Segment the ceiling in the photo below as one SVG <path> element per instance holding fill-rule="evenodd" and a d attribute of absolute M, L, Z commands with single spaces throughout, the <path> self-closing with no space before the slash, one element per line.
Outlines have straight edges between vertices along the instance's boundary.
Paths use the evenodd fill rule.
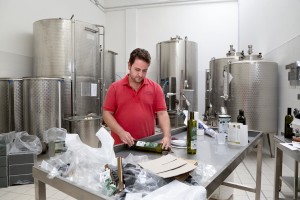
<path fill-rule="evenodd" d="M 102 10 L 105 11 L 121 9 L 122 9 L 141 7 L 161 6 L 170 5 L 182 4 L 201 3 L 214 2 L 218 2 L 223 1 L 221 2 L 227 1 L 225 0 L 89 0 L 92 2 L 98 7 Z M 228 1 L 233 1 L 235 0 L 226 0 Z"/>

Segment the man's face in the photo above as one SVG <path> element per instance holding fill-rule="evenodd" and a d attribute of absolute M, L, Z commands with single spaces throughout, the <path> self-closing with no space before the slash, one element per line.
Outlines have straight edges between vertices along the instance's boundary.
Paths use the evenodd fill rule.
<path fill-rule="evenodd" d="M 128 63 L 129 75 L 130 78 L 136 83 L 141 83 L 146 76 L 148 68 L 149 68 L 149 64 L 146 62 L 140 59 L 136 58 L 133 64 L 130 67 L 130 63 Z"/>

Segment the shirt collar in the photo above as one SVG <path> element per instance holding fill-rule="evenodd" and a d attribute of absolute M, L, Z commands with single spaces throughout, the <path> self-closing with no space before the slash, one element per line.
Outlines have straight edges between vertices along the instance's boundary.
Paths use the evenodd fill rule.
<path fill-rule="evenodd" d="M 121 80 L 122 85 L 129 85 L 129 81 L 128 78 L 129 74 L 128 74 L 122 79 Z M 148 85 L 149 83 L 149 82 L 148 78 L 145 77 L 143 81 L 143 84 L 141 85 Z"/>

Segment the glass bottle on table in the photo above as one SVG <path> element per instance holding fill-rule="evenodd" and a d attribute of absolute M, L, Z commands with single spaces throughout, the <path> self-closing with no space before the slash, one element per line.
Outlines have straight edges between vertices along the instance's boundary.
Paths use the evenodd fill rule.
<path fill-rule="evenodd" d="M 246 125 L 246 119 L 244 115 L 244 110 L 240 109 L 239 110 L 239 115 L 237 117 L 237 122 L 239 123 L 243 123 L 241 124 Z"/>
<path fill-rule="evenodd" d="M 197 139 L 197 122 L 194 118 L 194 112 L 190 112 L 190 116 L 188 121 L 187 124 L 187 153 L 190 154 L 196 154 L 197 150 L 197 145 L 196 147 Z"/>
<path fill-rule="evenodd" d="M 291 139 L 293 136 L 293 130 L 291 126 L 291 124 L 293 120 L 293 116 L 291 114 L 291 108 L 288 108 L 287 111 L 287 115 L 285 117 L 284 132 L 284 137 L 287 138 Z"/>
<path fill-rule="evenodd" d="M 157 153 L 163 153 L 164 151 L 170 151 L 170 148 L 166 149 L 162 149 L 162 143 L 151 142 L 141 141 L 134 141 L 133 147 L 132 145 L 131 147 L 132 149 L 136 149 L 136 150 L 152 152 Z"/>

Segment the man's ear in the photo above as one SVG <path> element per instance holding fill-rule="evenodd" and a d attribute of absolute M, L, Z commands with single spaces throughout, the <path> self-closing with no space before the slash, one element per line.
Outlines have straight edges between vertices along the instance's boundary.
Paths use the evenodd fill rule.
<path fill-rule="evenodd" d="M 131 65 L 129 61 L 128 63 L 128 70 L 132 69 L 131 68 Z"/>

